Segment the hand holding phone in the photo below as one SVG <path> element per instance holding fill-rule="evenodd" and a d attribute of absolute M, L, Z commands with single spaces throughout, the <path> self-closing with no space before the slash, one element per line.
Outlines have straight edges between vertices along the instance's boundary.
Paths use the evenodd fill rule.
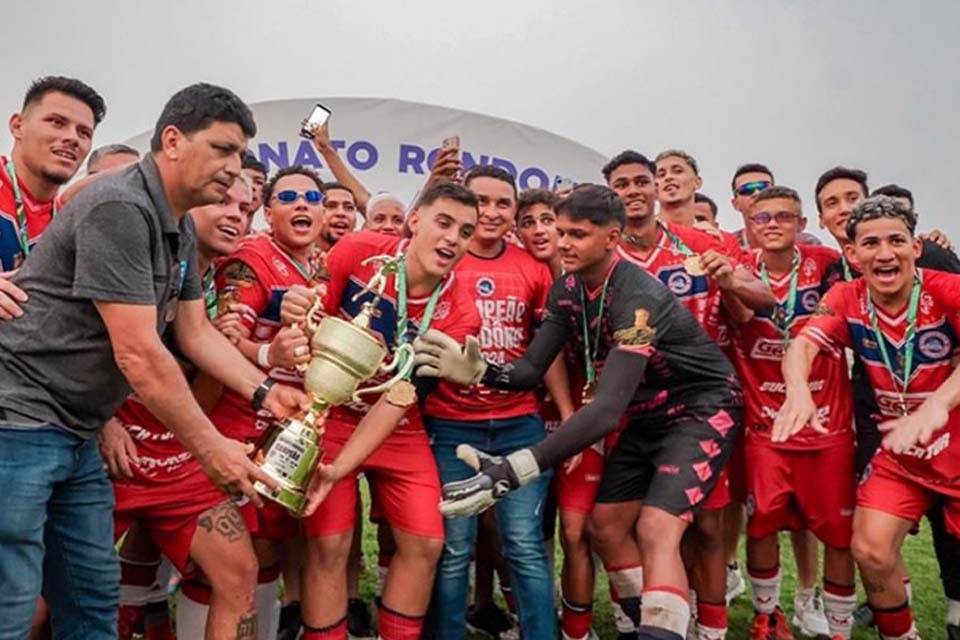
<path fill-rule="evenodd" d="M 310 115 L 301 122 L 300 136 L 307 139 L 314 139 L 313 131 L 318 128 L 326 124 L 333 112 L 318 102 L 310 114 Z"/>

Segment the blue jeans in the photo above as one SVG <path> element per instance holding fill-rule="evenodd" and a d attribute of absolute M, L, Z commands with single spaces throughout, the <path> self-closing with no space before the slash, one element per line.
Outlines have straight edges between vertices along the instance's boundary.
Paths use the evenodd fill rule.
<path fill-rule="evenodd" d="M 547 472 L 527 486 L 510 493 L 496 504 L 495 511 L 504 556 L 509 566 L 519 612 L 522 636 L 526 640 L 553 640 L 556 635 L 552 562 L 547 557 L 543 543 L 542 517 L 551 473 Z M 467 422 L 426 418 L 426 424 L 442 483 L 469 478 L 475 471 L 457 458 L 454 451 L 463 442 L 492 455 L 505 455 L 537 443 L 546 437 L 539 415 L 533 414 L 508 419 Z M 443 640 L 460 640 L 464 639 L 470 559 L 474 549 L 477 532 L 477 517 L 445 519 L 445 539 L 444 550 L 438 567 L 431 616 L 433 635 Z"/>
<path fill-rule="evenodd" d="M 116 638 L 119 589 L 119 567 L 113 545 L 113 490 L 104 470 L 96 439 L 84 440 L 56 426 L 46 425 L 30 429 L 15 429 L 0 420 L 0 640 L 21 640 L 27 637 L 41 591 L 50 606 L 53 637 L 60 639 L 106 640 Z"/>

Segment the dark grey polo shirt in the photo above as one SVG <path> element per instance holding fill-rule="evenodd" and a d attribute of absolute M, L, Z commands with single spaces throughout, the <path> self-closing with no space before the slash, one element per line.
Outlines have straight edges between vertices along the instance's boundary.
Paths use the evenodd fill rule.
<path fill-rule="evenodd" d="M 0 323 L 0 407 L 8 412 L 4 423 L 29 428 L 48 421 L 85 438 L 93 436 L 113 414 L 131 390 L 115 362 L 106 327 L 95 307 L 94 301 L 157 306 L 159 335 L 163 336 L 176 313 L 177 301 L 201 299 L 202 291 L 198 275 L 195 229 L 190 215 L 184 215 L 178 225 L 169 209 L 160 176 L 150 154 L 135 166 L 98 180 L 79 193 L 55 218 L 13 281 L 28 293 L 22 318 Z"/>

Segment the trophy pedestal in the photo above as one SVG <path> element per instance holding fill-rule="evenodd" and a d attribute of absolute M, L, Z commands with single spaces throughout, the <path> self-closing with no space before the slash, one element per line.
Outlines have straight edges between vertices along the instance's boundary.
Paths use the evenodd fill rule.
<path fill-rule="evenodd" d="M 258 449 L 260 453 L 257 462 L 261 469 L 279 485 L 275 492 L 262 482 L 256 482 L 253 487 L 260 494 L 282 505 L 295 516 L 299 517 L 306 502 L 305 492 L 322 454 L 319 442 L 327 405 L 315 402 L 314 406 L 303 418 L 288 418 L 271 429 Z"/>

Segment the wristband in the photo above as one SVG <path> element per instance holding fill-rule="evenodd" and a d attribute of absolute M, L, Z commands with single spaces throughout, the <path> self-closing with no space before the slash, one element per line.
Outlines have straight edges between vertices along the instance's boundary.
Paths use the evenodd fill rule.
<path fill-rule="evenodd" d="M 269 391 L 277 382 L 273 378 L 267 377 L 261 383 L 254 392 L 251 402 L 252 409 L 256 412 L 260 411 L 266 396 Z"/>
<path fill-rule="evenodd" d="M 264 344 L 260 345 L 259 349 L 257 353 L 257 362 L 260 367 L 266 369 L 270 368 L 269 355 L 269 350 L 270 346 L 269 342 Z"/>

